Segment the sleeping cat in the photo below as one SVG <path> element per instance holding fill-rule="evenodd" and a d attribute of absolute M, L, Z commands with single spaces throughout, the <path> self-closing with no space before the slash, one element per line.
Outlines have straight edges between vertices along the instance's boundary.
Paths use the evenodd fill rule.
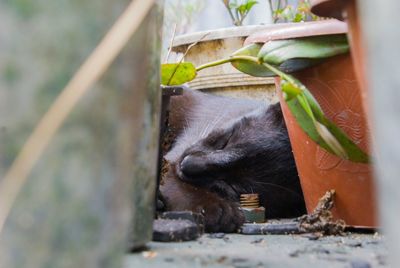
<path fill-rule="evenodd" d="M 164 156 L 169 165 L 168 172 L 163 176 L 160 189 L 167 210 L 187 210 L 204 213 L 207 232 L 234 232 L 245 221 L 238 203 L 240 194 L 249 193 L 259 193 L 261 203 L 266 209 L 266 218 L 278 218 L 299 216 L 305 212 L 304 202 L 287 132 L 279 104 L 269 104 L 259 101 L 222 97 L 189 90 L 185 90 L 182 96 L 171 97 L 171 108 L 169 120 L 171 126 L 177 133 L 177 138 L 170 151 Z"/>

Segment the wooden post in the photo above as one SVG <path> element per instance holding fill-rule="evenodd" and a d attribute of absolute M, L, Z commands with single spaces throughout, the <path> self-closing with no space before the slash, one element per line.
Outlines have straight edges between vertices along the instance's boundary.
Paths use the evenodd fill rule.
<path fill-rule="evenodd" d="M 400 4 L 399 0 L 375 1 L 361 1 L 357 1 L 361 20 L 362 31 L 366 47 L 367 57 L 367 75 L 371 102 L 373 133 L 375 152 L 376 176 L 378 183 L 381 223 L 388 242 L 390 253 L 390 267 L 399 267 L 400 263 L 400 234 L 399 230 L 400 218 L 400 196 L 399 192 L 400 186 L 400 142 L 399 138 L 400 130 L 400 69 L 399 65 L 400 59 L 400 51 L 398 47 L 400 40 L 400 32 L 398 28 L 400 24 L 400 18 L 398 14 Z"/>
<path fill-rule="evenodd" d="M 159 5 L 154 7 L 119 57 L 95 87 L 78 103 L 35 166 L 18 196 L 0 236 L 0 267 L 122 267 L 122 258 L 128 247 L 141 247 L 151 239 L 154 210 L 154 197 L 156 184 L 161 92 L 159 88 L 159 71 L 162 1 L 158 1 Z M 79 65 L 99 41 L 130 1 L 115 1 L 112 8 L 106 7 L 98 1 L 88 0 L 83 4 L 47 5 L 38 3 L 30 12 L 28 6 L 20 12 L 27 12 L 31 15 L 9 14 L 10 26 L 15 39 L 8 39 L 6 48 L 7 62 L 14 62 L 12 68 L 16 69 L 18 79 L 12 83 L 0 86 L 0 105 L 1 109 L 0 120 L 1 136 L 0 179 L 37 122 Z M 19 35 L 18 26 L 22 18 L 30 20 Z M 27 37 L 31 42 L 20 42 Z"/>

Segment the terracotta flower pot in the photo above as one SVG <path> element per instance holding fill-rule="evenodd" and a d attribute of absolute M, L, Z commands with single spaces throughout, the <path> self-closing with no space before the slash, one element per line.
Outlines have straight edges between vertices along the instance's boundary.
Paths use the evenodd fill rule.
<path fill-rule="evenodd" d="M 308 211 L 313 211 L 319 199 L 326 191 L 334 189 L 337 193 L 333 213 L 337 219 L 343 219 L 348 225 L 360 227 L 373 227 L 377 225 L 376 219 L 375 198 L 374 184 L 370 164 L 359 164 L 341 159 L 327 152 L 310 139 L 300 127 L 280 95 L 282 108 L 289 134 Z M 320 64 L 297 73 L 295 75 L 311 92 L 317 99 L 326 115 L 348 134 L 351 139 L 363 149 L 368 152 L 369 146 L 368 130 L 359 87 L 355 77 L 352 60 L 350 54 L 345 54 L 328 59 Z M 266 42 L 280 35 L 279 39 L 303 37 L 307 36 L 320 35 L 326 30 L 327 34 L 338 33 L 345 33 L 344 23 L 335 20 L 287 25 L 286 31 L 274 32 L 265 32 L 262 37 L 259 33 L 257 39 L 249 36 L 249 40 L 259 42 Z M 280 93 L 280 81 L 277 77 L 276 85 Z M 285 36 L 284 32 L 291 34 Z"/>

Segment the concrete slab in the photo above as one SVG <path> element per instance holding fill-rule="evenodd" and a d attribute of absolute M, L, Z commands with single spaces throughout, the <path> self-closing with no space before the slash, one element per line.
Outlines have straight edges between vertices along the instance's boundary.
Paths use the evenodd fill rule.
<path fill-rule="evenodd" d="M 124 268 L 139 267 L 143 268 L 150 267 L 272 267 L 276 268 L 293 267 L 299 268 L 306 267 L 348 267 L 352 268 L 371 267 L 388 267 L 386 263 L 387 250 L 382 235 L 351 234 L 344 236 L 333 236 L 320 238 L 316 241 L 314 236 L 306 235 L 242 235 L 238 234 L 216 235 L 205 234 L 196 241 L 177 243 L 168 243 L 150 242 L 147 251 L 126 255 Z"/>

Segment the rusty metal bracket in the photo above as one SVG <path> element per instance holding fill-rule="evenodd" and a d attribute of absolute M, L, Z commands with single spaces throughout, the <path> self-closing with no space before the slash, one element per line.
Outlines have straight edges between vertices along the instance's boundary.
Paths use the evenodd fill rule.
<path fill-rule="evenodd" d="M 162 145 L 164 137 L 165 131 L 167 128 L 168 116 L 168 112 L 170 108 L 170 98 L 173 96 L 178 96 L 183 94 L 183 90 L 188 87 L 183 85 L 181 86 L 160 86 L 160 90 L 162 91 L 162 103 L 161 107 L 160 126 L 159 146 L 158 165 L 157 178 L 156 201 L 156 205 L 157 207 L 157 200 L 159 200 L 159 187 L 161 179 L 161 169 L 163 154 Z M 155 212 L 158 209 L 156 207 Z"/>

